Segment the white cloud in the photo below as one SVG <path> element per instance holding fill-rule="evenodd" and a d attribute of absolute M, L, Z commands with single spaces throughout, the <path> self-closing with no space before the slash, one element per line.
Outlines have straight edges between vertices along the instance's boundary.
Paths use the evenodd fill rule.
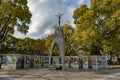
<path fill-rule="evenodd" d="M 78 0 L 78 4 L 80 5 L 83 4 L 87 4 L 88 7 L 90 7 L 90 0 Z"/>
<path fill-rule="evenodd" d="M 47 0 L 39 0 L 39 3 L 43 3 L 47 2 Z"/>
<path fill-rule="evenodd" d="M 79 5 L 84 4 L 85 4 L 85 0 L 78 0 L 78 4 L 81 4 Z"/>
<path fill-rule="evenodd" d="M 54 30 L 52 30 L 51 26 L 55 24 L 57 24 L 58 21 L 56 17 L 54 16 L 59 12 L 64 13 L 64 17 L 63 15 L 61 22 L 62 21 L 61 23 L 62 25 L 66 23 L 67 21 L 71 21 L 70 22 L 73 26 L 73 18 L 72 20 L 73 11 L 75 8 L 80 6 L 80 4 L 85 2 L 85 0 L 28 0 L 28 3 L 29 9 L 32 14 L 31 22 L 30 25 L 28 35 L 27 33 L 26 37 L 37 38 L 42 38 L 51 33 L 53 33 Z M 21 37 L 21 35 L 17 34 L 14 35 L 17 36 Z"/>
<path fill-rule="evenodd" d="M 64 14 L 64 16 L 62 18 L 62 25 L 66 23 L 68 21 L 72 22 L 72 13 L 74 12 L 72 12 L 75 7 L 74 4 L 72 5 L 68 3 L 67 2 L 66 4 L 67 0 L 60 1 L 60 0 L 36 0 L 36 2 L 35 2 L 32 0 L 28 0 L 29 4 L 28 5 L 32 14 L 31 22 L 29 31 L 27 35 L 28 36 L 34 38 L 40 38 L 46 36 L 48 34 L 52 33 L 53 31 L 51 27 L 52 25 L 57 24 L 57 18 L 54 16 L 59 12 L 65 13 Z"/>

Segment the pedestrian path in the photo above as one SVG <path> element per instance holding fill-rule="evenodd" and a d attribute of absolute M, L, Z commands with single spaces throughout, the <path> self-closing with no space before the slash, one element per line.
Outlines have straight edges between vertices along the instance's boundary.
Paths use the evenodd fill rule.
<path fill-rule="evenodd" d="M 63 71 L 59 70 L 50 70 L 46 69 L 42 68 L 44 69 L 23 69 L 11 71 L 6 71 L 0 70 L 0 80 L 120 80 L 119 75 L 120 77 L 120 69 L 104 70 L 74 70 L 76 69 L 71 70 L 67 70 Z"/>

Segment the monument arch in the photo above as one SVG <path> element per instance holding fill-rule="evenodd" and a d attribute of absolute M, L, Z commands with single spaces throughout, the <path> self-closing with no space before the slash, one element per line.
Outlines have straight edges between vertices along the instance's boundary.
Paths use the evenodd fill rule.
<path fill-rule="evenodd" d="M 62 28 L 60 26 L 60 22 L 62 21 L 60 21 L 63 14 L 58 13 L 60 14 L 56 15 L 58 18 L 58 23 L 59 25 L 56 29 L 54 33 L 54 34 L 51 46 L 50 51 L 49 63 L 49 67 L 50 67 L 52 54 L 53 49 L 55 44 L 57 45 L 60 53 L 61 61 L 62 65 L 62 69 L 63 71 L 65 67 L 64 67 L 65 53 L 65 40 Z"/>

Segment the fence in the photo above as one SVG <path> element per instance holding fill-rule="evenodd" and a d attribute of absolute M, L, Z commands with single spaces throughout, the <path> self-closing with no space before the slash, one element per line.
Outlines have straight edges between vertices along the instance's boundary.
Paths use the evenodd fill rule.
<path fill-rule="evenodd" d="M 39 68 L 43 67 L 48 68 L 49 66 L 49 56 L 44 56 L 32 55 L 16 54 L 1 54 L 0 57 L 0 68 L 4 69 L 5 70 L 15 69 L 26 68 Z M 65 68 L 68 69 L 66 68 L 82 69 L 91 69 L 89 68 L 94 69 L 108 69 L 108 56 L 98 56 L 94 55 L 96 56 L 65 56 Z M 59 64 L 61 64 L 61 60 L 60 56 L 52 56 L 51 63 L 54 67 Z"/>

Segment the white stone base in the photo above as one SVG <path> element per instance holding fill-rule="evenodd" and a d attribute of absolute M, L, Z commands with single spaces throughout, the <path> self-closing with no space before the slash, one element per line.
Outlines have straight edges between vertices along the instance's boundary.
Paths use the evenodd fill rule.
<path fill-rule="evenodd" d="M 2 64 L 1 67 L 1 69 L 6 70 L 16 70 L 16 64 Z"/>

